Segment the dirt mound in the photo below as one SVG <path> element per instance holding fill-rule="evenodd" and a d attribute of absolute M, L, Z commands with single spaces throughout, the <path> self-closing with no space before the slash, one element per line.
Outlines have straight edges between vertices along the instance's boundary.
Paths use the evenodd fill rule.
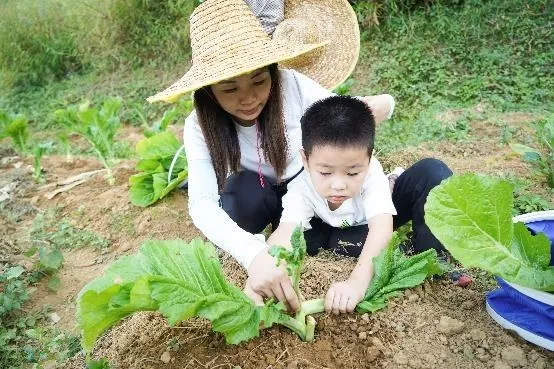
<path fill-rule="evenodd" d="M 163 317 L 156 313 L 142 313 L 134 315 L 109 331 L 97 344 L 93 356 L 97 358 L 106 357 L 115 368 L 153 369 L 160 368 L 356 368 L 495 368 L 499 365 L 507 365 L 511 368 L 546 368 L 554 362 L 554 354 L 528 344 L 496 325 L 484 310 L 484 292 L 476 289 L 463 289 L 440 279 L 408 291 L 390 303 L 388 309 L 369 315 L 354 314 L 337 316 L 326 314 L 318 314 L 315 341 L 305 344 L 286 328 L 276 327 L 262 331 L 260 337 L 236 346 L 226 345 L 223 336 L 211 331 L 209 322 L 199 319 L 183 322 L 176 327 L 169 327 Z M 307 259 L 306 271 L 302 276 L 302 291 L 307 298 L 322 297 L 333 280 L 344 279 L 354 264 L 353 260 L 338 258 L 325 254 Z M 223 256 L 223 265 L 228 278 L 238 285 L 246 277 L 231 259 Z M 68 368 L 83 368 L 82 358 L 74 358 Z"/>

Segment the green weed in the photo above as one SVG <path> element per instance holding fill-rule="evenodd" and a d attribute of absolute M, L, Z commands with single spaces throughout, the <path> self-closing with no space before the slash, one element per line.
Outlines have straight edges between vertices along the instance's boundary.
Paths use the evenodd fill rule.
<path fill-rule="evenodd" d="M 23 303 L 29 298 L 30 273 L 26 273 L 21 266 L 13 266 L 5 269 L 0 275 L 0 368 L 17 368 L 32 364 L 36 364 L 48 361 L 60 363 L 75 355 L 81 349 L 79 337 L 70 334 L 44 324 L 47 318 L 48 308 L 43 309 L 42 311 L 29 313 L 22 310 Z"/>
<path fill-rule="evenodd" d="M 56 249 L 74 249 L 84 247 L 92 247 L 93 249 L 100 250 L 110 246 L 107 241 L 93 232 L 87 230 L 83 230 L 76 227 L 68 220 L 64 218 L 58 220 L 58 210 L 52 207 L 45 212 L 37 215 L 33 221 L 30 233 L 31 244 L 35 247 L 47 245 L 53 246 Z"/>
<path fill-rule="evenodd" d="M 534 169 L 545 177 L 548 185 L 551 189 L 554 189 L 554 114 L 551 115 L 534 123 L 537 149 L 521 144 L 512 144 L 511 146 L 514 151 L 523 156 L 524 160 L 530 163 Z"/>

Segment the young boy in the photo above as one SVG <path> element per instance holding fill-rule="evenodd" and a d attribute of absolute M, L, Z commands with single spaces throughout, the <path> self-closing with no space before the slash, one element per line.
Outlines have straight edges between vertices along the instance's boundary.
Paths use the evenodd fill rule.
<path fill-rule="evenodd" d="M 283 198 L 283 211 L 279 225 L 267 241 L 268 245 L 290 245 L 290 237 L 295 227 L 300 225 L 304 228 L 308 254 L 313 255 L 321 248 L 329 249 L 338 254 L 358 257 L 358 261 L 348 279 L 332 284 L 326 295 L 325 302 L 326 311 L 336 313 L 351 312 L 362 299 L 373 276 L 372 261 L 389 242 L 394 229 L 412 220 L 414 252 L 420 252 L 430 248 L 444 250 L 443 246 L 431 233 L 424 221 L 424 205 L 429 191 L 453 173 L 444 163 L 435 159 L 422 159 L 397 177 L 392 193 L 388 179 L 377 159 L 372 156 L 374 146 L 375 126 L 373 115 L 368 106 L 356 98 L 343 96 L 333 96 L 314 103 L 305 113 L 301 121 L 304 171 L 288 185 L 288 192 Z"/>
<path fill-rule="evenodd" d="M 314 103 L 301 118 L 303 149 L 301 153 L 305 170 L 288 185 L 288 192 L 283 198 L 283 211 L 280 224 L 268 240 L 268 244 L 290 245 L 290 237 L 295 227 L 300 224 L 304 228 L 308 254 L 314 255 L 320 247 L 330 249 L 339 254 L 359 257 L 358 262 L 347 280 L 333 284 L 326 295 L 326 310 L 336 313 L 352 312 L 357 304 L 363 298 L 373 274 L 372 260 L 388 243 L 393 233 L 393 216 L 396 212 L 392 199 L 388 181 L 379 162 L 372 155 L 375 133 L 375 124 L 373 116 L 366 104 L 353 97 L 335 96 Z"/>

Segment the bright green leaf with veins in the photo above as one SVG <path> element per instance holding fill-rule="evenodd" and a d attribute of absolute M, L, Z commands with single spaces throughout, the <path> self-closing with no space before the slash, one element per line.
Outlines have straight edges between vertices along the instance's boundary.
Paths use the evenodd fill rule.
<path fill-rule="evenodd" d="M 554 267 L 548 266 L 550 261 L 550 242 L 544 234 L 532 236 L 523 223 L 513 223 L 511 213 L 513 205 L 512 195 L 513 187 L 510 183 L 489 177 L 471 174 L 460 176 L 454 176 L 446 180 L 431 191 L 425 206 L 426 222 L 433 233 L 451 254 L 466 267 L 477 267 L 515 283 L 528 287 L 546 291 L 554 291 Z"/>

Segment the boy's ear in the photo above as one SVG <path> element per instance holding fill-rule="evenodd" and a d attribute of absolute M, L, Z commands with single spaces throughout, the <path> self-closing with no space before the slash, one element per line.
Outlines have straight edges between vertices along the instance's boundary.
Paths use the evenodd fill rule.
<path fill-rule="evenodd" d="M 308 162 L 306 154 L 303 148 L 299 149 L 303 164 L 303 165 L 306 170 L 308 170 Z"/>

